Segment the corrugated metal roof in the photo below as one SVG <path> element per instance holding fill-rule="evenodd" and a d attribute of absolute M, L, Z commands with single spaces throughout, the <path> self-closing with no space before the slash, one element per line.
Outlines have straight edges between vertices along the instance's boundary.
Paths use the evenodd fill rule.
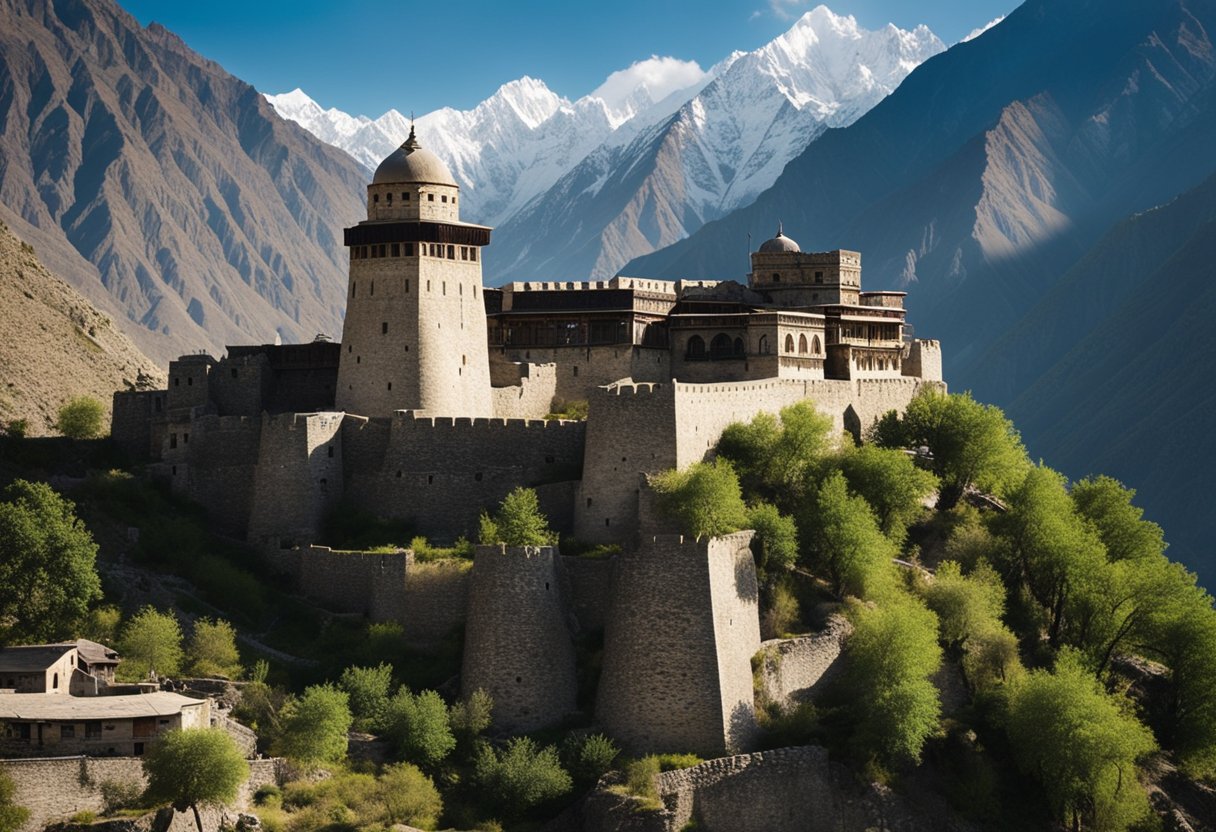
<path fill-rule="evenodd" d="M 203 705 L 205 700 L 194 699 L 172 692 L 159 691 L 147 694 L 83 697 L 39 693 L 19 694 L 0 694 L 0 720 L 33 720 L 54 721 L 133 718 L 153 716 L 168 716 L 180 713 L 182 708 Z"/>

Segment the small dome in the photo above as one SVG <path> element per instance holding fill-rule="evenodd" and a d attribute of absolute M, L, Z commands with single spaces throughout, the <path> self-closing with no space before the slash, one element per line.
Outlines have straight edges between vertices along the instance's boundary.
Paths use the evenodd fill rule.
<path fill-rule="evenodd" d="M 762 243 L 759 249 L 759 253 L 769 253 L 800 252 L 801 250 L 797 242 L 791 238 L 784 236 L 780 223 L 775 237 Z"/>
<path fill-rule="evenodd" d="M 411 126 L 410 135 L 402 145 L 381 162 L 374 174 L 372 184 L 421 183 L 458 186 L 447 166 L 436 154 L 421 147 Z"/>

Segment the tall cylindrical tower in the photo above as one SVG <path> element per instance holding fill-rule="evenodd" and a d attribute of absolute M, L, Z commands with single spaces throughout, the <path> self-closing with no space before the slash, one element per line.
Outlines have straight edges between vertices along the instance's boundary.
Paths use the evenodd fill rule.
<path fill-rule="evenodd" d="M 492 415 L 486 319 L 482 289 L 481 249 L 490 242 L 490 228 L 459 221 L 459 187 L 442 160 L 420 146 L 412 128 L 408 139 L 380 164 L 368 189 L 368 220 L 345 230 L 345 243 L 350 253 L 350 273 L 336 399 L 338 409 L 366 416 L 387 416 L 397 409 L 420 410 L 432 415 L 477 417 Z"/>

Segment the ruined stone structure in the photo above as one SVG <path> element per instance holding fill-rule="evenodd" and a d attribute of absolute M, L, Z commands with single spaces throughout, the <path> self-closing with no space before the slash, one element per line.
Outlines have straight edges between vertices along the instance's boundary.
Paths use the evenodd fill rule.
<path fill-rule="evenodd" d="M 230 347 L 226 356 L 187 355 L 171 363 L 167 390 L 115 394 L 112 435 L 157 477 L 207 508 L 218 530 L 249 540 L 306 592 L 341 610 L 402 622 L 411 642 L 432 645 L 462 625 L 465 629 L 464 686 L 492 689 L 503 726 L 528 729 L 557 720 L 575 707 L 571 634 L 604 629 L 606 642 L 598 715 L 631 747 L 713 753 L 746 746 L 753 719 L 750 659 L 759 647 L 754 569 L 744 535 L 692 543 L 641 526 L 645 476 L 707 459 L 726 425 L 808 399 L 854 436 L 925 388 L 943 389 L 939 345 L 909 338 L 902 292 L 863 292 L 859 252 L 804 252 L 781 231 L 753 253 L 748 281 L 665 281 L 618 277 L 606 281 L 513 283 L 498 289 L 483 288 L 481 263 L 492 229 L 460 220 L 460 190 L 447 168 L 412 135 L 379 166 L 367 193 L 367 219 L 344 231 L 350 259 L 347 313 L 340 344 L 321 335 L 311 344 Z M 478 515 L 519 485 L 534 488 L 553 528 L 587 542 L 622 545 L 624 553 L 615 563 L 583 563 L 552 552 L 480 551 L 472 569 L 418 563 L 408 551 L 385 554 L 337 552 L 318 545 L 326 516 L 346 507 L 405 522 L 437 542 L 476 536 Z M 544 420 L 557 400 L 588 400 L 587 421 Z"/>

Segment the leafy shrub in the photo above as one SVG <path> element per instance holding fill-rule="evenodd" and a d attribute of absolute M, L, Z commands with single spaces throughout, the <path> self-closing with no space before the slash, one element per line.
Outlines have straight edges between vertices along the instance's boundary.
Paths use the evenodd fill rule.
<path fill-rule="evenodd" d="M 449 724 L 447 707 L 437 692 L 428 690 L 415 695 L 404 685 L 386 704 L 383 722 L 384 736 L 391 741 L 402 759 L 429 767 L 437 766 L 455 749 L 456 741 Z"/>
<path fill-rule="evenodd" d="M 545 420 L 570 420 L 585 421 L 589 414 L 589 404 L 587 400 L 578 399 L 572 400 L 564 400 L 555 397 L 551 404 L 549 413 L 545 416 Z"/>
<path fill-rule="evenodd" d="M 393 669 L 388 663 L 382 663 L 375 667 L 350 666 L 344 670 L 339 681 L 339 687 L 348 694 L 352 714 L 354 718 L 354 729 L 362 731 L 376 731 L 382 729 L 388 705 Z"/>
<path fill-rule="evenodd" d="M 487 744 L 482 746 L 474 762 L 473 781 L 482 794 L 511 817 L 519 817 L 531 808 L 564 795 L 571 791 L 573 784 L 570 776 L 561 765 L 556 749 L 551 746 L 540 748 L 531 737 L 517 737 L 509 740 L 500 752 Z"/>
<path fill-rule="evenodd" d="M 300 698 L 288 701 L 282 710 L 281 721 L 281 733 L 276 748 L 282 755 L 306 765 L 339 761 L 347 755 L 347 737 L 352 721 L 347 694 L 328 684 L 309 687 Z"/>
<path fill-rule="evenodd" d="M 93 439 L 102 435 L 104 412 L 102 404 L 92 397 L 80 396 L 70 400 L 59 409 L 56 427 L 66 437 L 81 440 Z"/>
<path fill-rule="evenodd" d="M 613 765 L 620 753 L 620 749 L 612 740 L 600 733 L 587 736 L 576 742 L 571 758 L 569 767 L 572 775 L 577 782 L 590 785 L 599 780 Z"/>
<path fill-rule="evenodd" d="M 132 780 L 125 781 L 109 780 L 104 780 L 99 785 L 103 806 L 103 812 L 108 815 L 124 810 L 139 807 L 142 802 L 144 787 L 140 782 Z"/>
<path fill-rule="evenodd" d="M 483 544 L 503 543 L 509 546 L 542 546 L 556 543 L 557 537 L 549 527 L 547 518 L 541 513 L 536 492 L 531 488 L 516 487 L 504 498 L 497 512 L 492 516 L 484 512 L 481 516 L 479 538 Z"/>
<path fill-rule="evenodd" d="M 740 530 L 748 523 L 747 511 L 743 501 L 738 478 L 730 462 L 720 457 L 711 462 L 696 463 L 683 470 L 672 469 L 651 478 L 651 483 L 658 496 L 658 507 L 664 514 L 677 523 L 683 533 L 692 537 L 717 536 Z"/>
<path fill-rule="evenodd" d="M 11 420 L 4 425 L 4 432 L 6 436 L 15 439 L 22 439 L 26 437 L 29 427 L 28 419 L 23 418 Z"/>

